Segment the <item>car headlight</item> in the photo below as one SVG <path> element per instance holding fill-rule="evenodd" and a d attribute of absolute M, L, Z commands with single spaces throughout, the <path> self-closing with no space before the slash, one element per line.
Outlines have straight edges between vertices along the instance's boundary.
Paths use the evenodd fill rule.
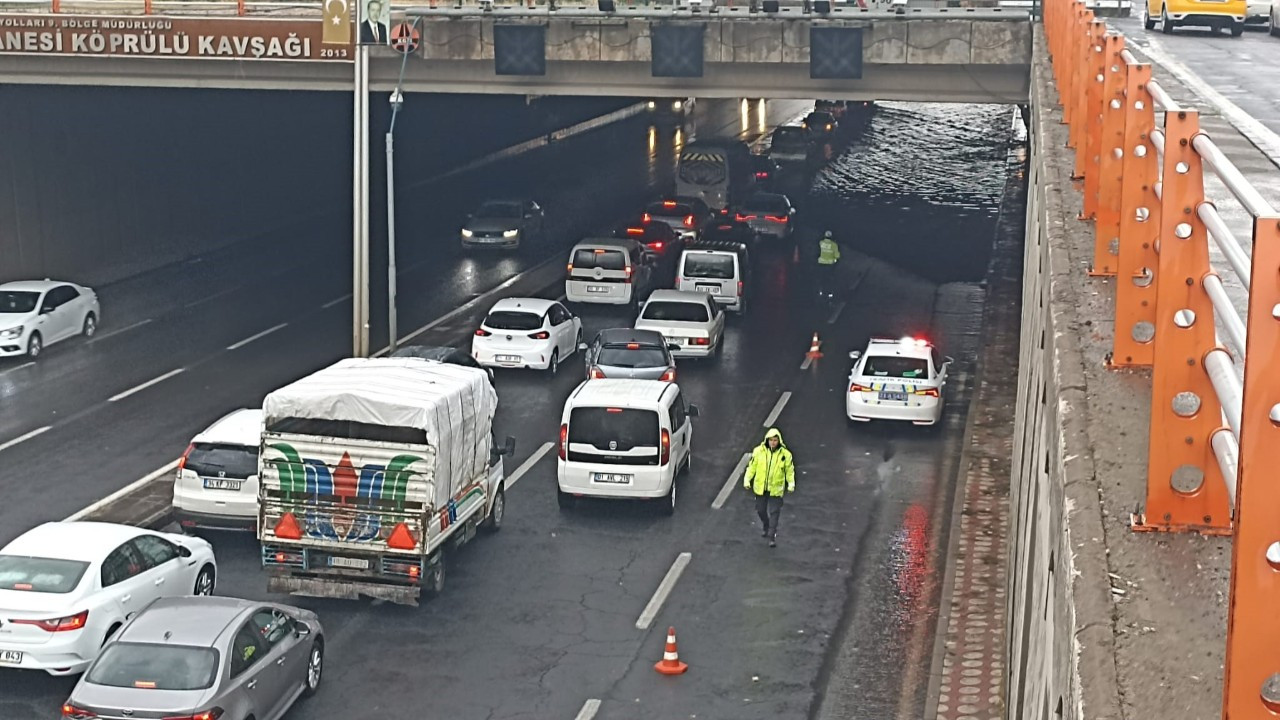
<path fill-rule="evenodd" d="M 25 327 L 20 325 L 4 330 L 0 331 L 0 338 L 16 338 L 20 337 Z"/>
<path fill-rule="evenodd" d="M 503 231 L 503 238 L 511 238 L 515 237 L 519 234 L 519 230 L 515 229 L 510 230 Z"/>
<path fill-rule="evenodd" d="M 471 230 L 463 228 L 461 232 L 462 237 L 468 238 L 473 237 L 473 233 Z"/>

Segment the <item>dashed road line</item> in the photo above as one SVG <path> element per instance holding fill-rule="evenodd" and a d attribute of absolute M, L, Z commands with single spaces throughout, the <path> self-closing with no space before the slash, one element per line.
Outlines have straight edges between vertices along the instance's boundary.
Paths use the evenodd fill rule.
<path fill-rule="evenodd" d="M 352 298 L 352 294 L 348 292 L 348 294 L 330 301 L 322 305 L 322 309 L 327 309 Z"/>
<path fill-rule="evenodd" d="M 742 456 L 711 505 L 712 509 L 721 509 L 735 488 L 752 454 L 748 452 Z"/>
<path fill-rule="evenodd" d="M 286 327 L 289 323 L 282 323 L 244 339 L 231 345 L 226 348 L 228 350 L 235 350 L 251 343 L 259 339 Z"/>
<path fill-rule="evenodd" d="M 763 426 L 767 428 L 773 426 L 776 421 L 788 402 L 792 395 L 791 391 L 784 391 L 781 396 L 763 423 Z"/>
<path fill-rule="evenodd" d="M 556 445 L 552 442 L 546 442 L 520 465 L 506 480 L 505 484 L 508 489 L 512 487 L 535 465 Z"/>
<path fill-rule="evenodd" d="M 806 355 L 805 359 L 802 363 L 800 367 L 802 371 L 809 369 L 814 359 L 812 356 Z"/>
<path fill-rule="evenodd" d="M 0 451 L 3 451 L 35 437 L 36 437 L 49 430 L 53 426 L 45 426 L 26 433 L 18 437 L 0 444 Z"/>
<path fill-rule="evenodd" d="M 846 305 L 846 301 L 842 301 L 835 306 L 835 308 L 826 323 L 830 325 L 835 323 Z"/>
<path fill-rule="evenodd" d="M 582 708 L 576 716 L 574 720 L 592 720 L 596 715 L 601 705 L 600 699 L 589 699 L 584 704 Z"/>
<path fill-rule="evenodd" d="M 162 467 L 103 498 L 67 517 L 64 521 L 69 522 L 80 520 L 115 501 L 135 491 L 145 485 L 176 469 L 178 460 L 174 459 Z"/>
<path fill-rule="evenodd" d="M 2 375 L 35 365 L 35 361 L 29 361 L 24 363 L 0 372 L 0 375 Z"/>
<path fill-rule="evenodd" d="M 98 334 L 87 342 L 91 343 L 103 340 L 146 325 L 154 321 L 148 318 L 121 328 L 116 329 L 106 333 Z"/>
<path fill-rule="evenodd" d="M 649 628 L 681 575 L 691 560 L 691 552 L 682 552 L 677 557 L 637 621 L 635 627 L 641 630 L 645 630 Z"/>
<path fill-rule="evenodd" d="M 184 372 L 185 368 L 178 368 L 113 396 L 108 398 L 108 402 L 115 402 L 128 397 L 140 391 L 150 387 L 172 377 Z"/>
<path fill-rule="evenodd" d="M 234 286 L 220 291 L 214 294 L 190 302 L 183 305 L 183 309 L 188 309 L 211 301 L 234 293 L 242 289 L 242 286 Z"/>

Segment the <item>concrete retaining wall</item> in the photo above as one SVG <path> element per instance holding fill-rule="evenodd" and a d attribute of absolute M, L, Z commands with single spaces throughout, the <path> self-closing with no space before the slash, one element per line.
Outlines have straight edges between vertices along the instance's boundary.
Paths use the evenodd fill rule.
<path fill-rule="evenodd" d="M 1089 409 L 1081 336 L 1088 331 L 1076 313 L 1080 303 L 1068 278 L 1082 269 L 1072 266 L 1067 254 L 1068 194 L 1072 193 L 1070 155 L 1062 146 L 1055 96 L 1043 50 L 1038 50 L 1033 68 L 1032 153 L 1024 279 L 1021 356 L 1011 497 L 1014 547 L 1009 559 L 1008 628 L 1008 717 L 1020 720 L 1108 720 L 1122 718 L 1116 672 L 1112 613 L 1102 514 L 1092 451 L 1088 435 Z"/>

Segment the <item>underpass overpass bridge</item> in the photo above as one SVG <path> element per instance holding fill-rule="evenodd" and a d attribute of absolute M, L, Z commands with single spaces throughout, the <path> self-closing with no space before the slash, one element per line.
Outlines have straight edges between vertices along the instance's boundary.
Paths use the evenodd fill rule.
<path fill-rule="evenodd" d="M 902 6 L 900 12 L 878 0 L 864 8 L 848 5 L 811 11 L 799 2 L 759 9 L 743 4 L 700 10 L 661 4 L 561 7 L 512 5 L 432 6 L 393 4 L 383 37 L 407 21 L 419 39 L 408 56 L 385 44 L 369 48 L 368 84 L 375 91 L 390 91 L 402 75 L 405 92 L 671 97 L 675 96 L 1026 103 L 1029 97 L 1032 26 L 1030 9 Z M 350 2 L 174 2 L 163 0 L 13 0 L 0 4 L 0 83 L 71 84 L 341 91 L 352 90 L 358 32 Z"/>

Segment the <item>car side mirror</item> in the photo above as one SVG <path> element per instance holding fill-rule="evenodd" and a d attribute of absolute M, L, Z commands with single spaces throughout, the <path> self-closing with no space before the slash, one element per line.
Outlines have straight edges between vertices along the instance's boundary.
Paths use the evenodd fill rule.
<path fill-rule="evenodd" d="M 189 548 L 185 546 L 179 545 L 177 550 L 180 557 L 186 558 L 192 556 L 192 552 Z"/>
<path fill-rule="evenodd" d="M 676 344 L 668 344 L 667 349 L 672 352 L 676 352 L 681 350 L 680 346 Z"/>
<path fill-rule="evenodd" d="M 695 418 L 700 416 L 700 410 L 698 406 L 694 404 L 689 404 L 688 409 L 687 416 Z"/>
<path fill-rule="evenodd" d="M 515 438 L 511 436 L 507 436 L 504 441 L 502 448 L 502 455 L 513 455 L 516 447 L 516 442 Z"/>
<path fill-rule="evenodd" d="M 849 358 L 855 361 L 859 359 L 861 355 L 860 351 L 851 351 L 849 354 Z"/>
<path fill-rule="evenodd" d="M 39 315 L 45 315 L 53 313 L 54 308 L 47 306 L 43 306 L 39 311 Z"/>
<path fill-rule="evenodd" d="M 585 352 L 589 349 L 587 343 L 580 343 L 579 342 L 577 350 Z"/>
<path fill-rule="evenodd" d="M 945 356 L 944 359 L 944 365 L 948 365 L 953 363 L 956 361 L 950 356 Z"/>
<path fill-rule="evenodd" d="M 296 638 L 304 638 L 310 636 L 312 632 L 312 630 L 310 626 L 304 622 L 299 621 L 295 623 L 294 633 Z"/>

